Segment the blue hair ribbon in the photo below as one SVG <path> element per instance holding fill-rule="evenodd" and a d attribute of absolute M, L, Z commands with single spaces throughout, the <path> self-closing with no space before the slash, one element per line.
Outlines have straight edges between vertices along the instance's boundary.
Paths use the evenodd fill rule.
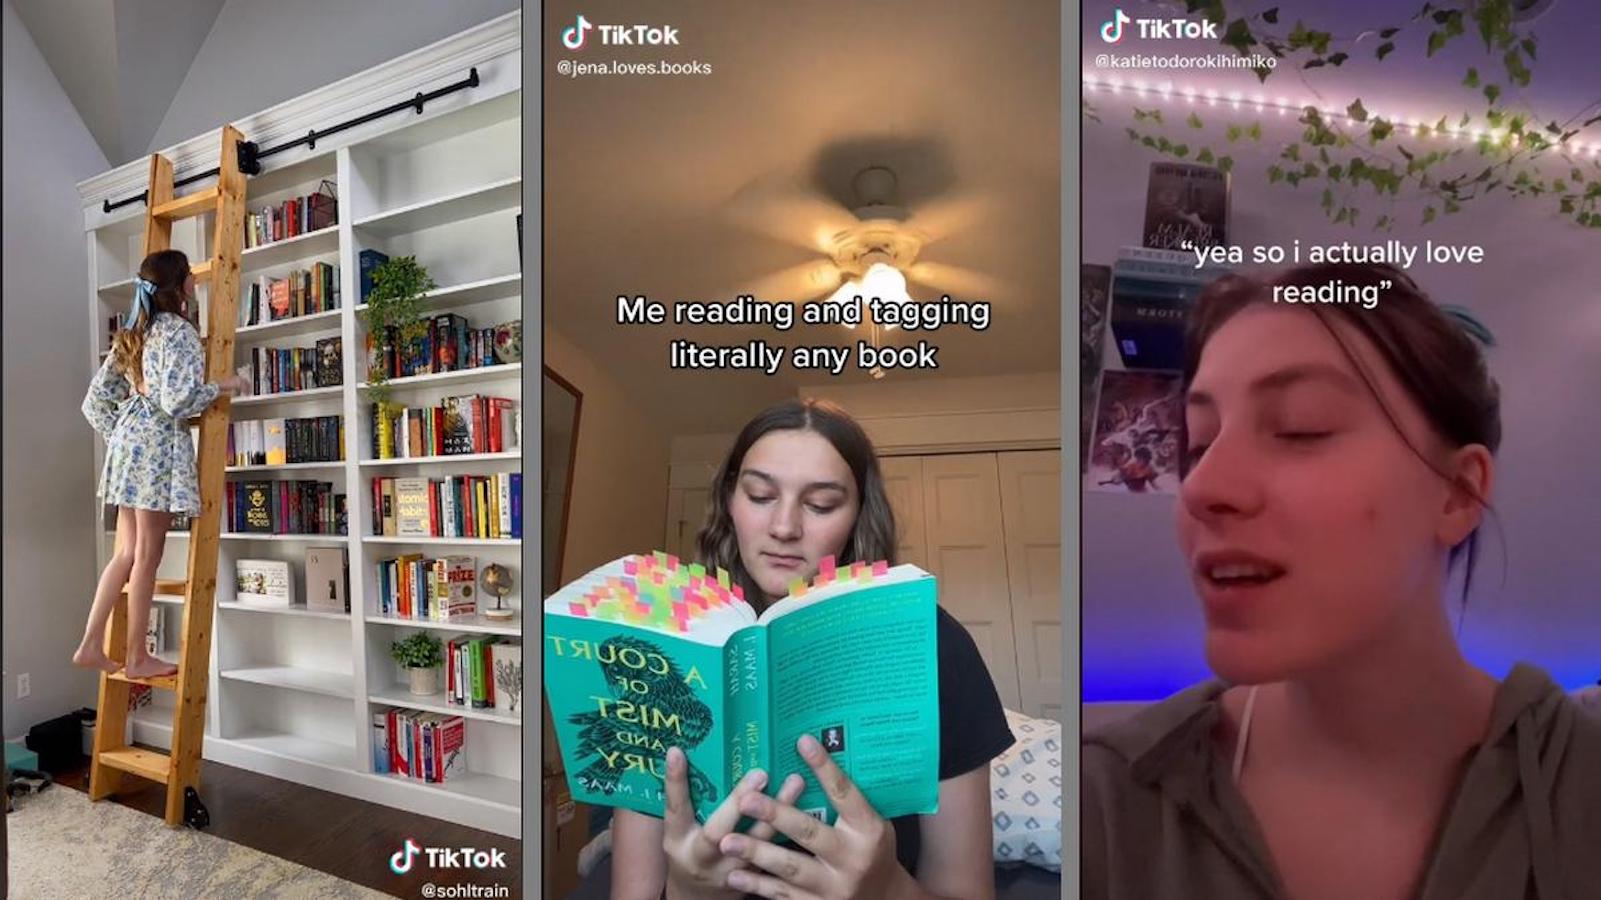
<path fill-rule="evenodd" d="M 1494 347 L 1496 343 L 1493 332 L 1464 307 L 1452 304 L 1441 304 L 1441 310 L 1459 327 L 1473 339 L 1477 341 L 1484 347 Z"/>
<path fill-rule="evenodd" d="M 137 323 L 142 311 L 148 324 L 153 315 L 152 308 L 152 299 L 156 289 L 156 284 L 136 275 L 134 279 L 135 291 L 134 300 L 123 325 L 124 329 L 132 329 Z"/>

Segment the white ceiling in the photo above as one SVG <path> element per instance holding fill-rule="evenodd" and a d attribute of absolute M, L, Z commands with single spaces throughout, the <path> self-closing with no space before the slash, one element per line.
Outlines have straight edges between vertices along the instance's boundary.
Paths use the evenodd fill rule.
<path fill-rule="evenodd" d="M 110 163 L 118 165 L 148 153 L 156 131 L 225 0 L 10 0 L 57 78 Z"/>
<path fill-rule="evenodd" d="M 708 62 L 710 76 L 549 78 L 545 87 L 545 298 L 547 322 L 575 342 L 648 407 L 668 409 L 680 432 L 733 429 L 762 404 L 833 376 L 783 369 L 779 375 L 669 371 L 667 344 L 675 337 L 728 346 L 760 339 L 783 345 L 841 344 L 862 335 L 840 327 L 731 328 L 616 325 L 616 295 L 644 293 L 660 301 L 730 299 L 736 291 L 760 290 L 766 276 L 825 259 L 807 238 L 827 216 L 829 203 L 754 204 L 768 214 L 740 220 L 748 197 L 786 182 L 829 197 L 847 197 L 851 175 L 868 164 L 892 167 L 913 217 L 939 209 L 939 230 L 954 232 L 925 248 L 919 258 L 989 277 L 992 295 L 952 297 L 993 303 L 988 331 L 889 332 L 890 343 L 937 342 L 940 377 L 1055 371 L 1060 367 L 1060 20 L 1057 0 L 1014 1 L 1000 17 L 986 3 L 897 0 L 875 3 L 817 2 L 784 4 L 704 3 L 622 18 L 586 12 L 592 22 L 636 21 L 677 27 L 681 44 L 673 48 L 562 47 L 558 36 L 572 21 L 572 12 L 546 13 L 546 66 L 564 59 Z M 844 380 L 868 380 L 863 372 L 847 372 Z M 896 371 L 890 378 L 931 377 Z"/>

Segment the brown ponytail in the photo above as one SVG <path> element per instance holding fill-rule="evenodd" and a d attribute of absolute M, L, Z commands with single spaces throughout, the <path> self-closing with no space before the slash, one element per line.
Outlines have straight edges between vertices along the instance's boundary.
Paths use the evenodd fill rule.
<path fill-rule="evenodd" d="M 142 357 L 146 333 L 156 312 L 165 312 L 181 315 L 185 304 L 184 285 L 190 274 L 189 260 L 183 252 L 169 249 L 155 252 L 147 256 L 140 265 L 139 277 L 155 285 L 148 316 L 141 311 L 131 326 L 120 330 L 115 334 L 111 351 L 114 371 L 130 376 L 137 390 L 143 392 L 144 384 Z"/>

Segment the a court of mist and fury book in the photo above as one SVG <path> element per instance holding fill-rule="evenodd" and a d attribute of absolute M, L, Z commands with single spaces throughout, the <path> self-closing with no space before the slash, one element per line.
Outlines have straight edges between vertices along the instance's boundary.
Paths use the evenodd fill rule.
<path fill-rule="evenodd" d="M 797 578 L 787 596 L 758 615 L 725 570 L 707 571 L 659 552 L 615 559 L 550 595 L 544 604 L 544 682 L 572 795 L 579 802 L 663 815 L 667 749 L 678 745 L 689 758 L 690 790 L 697 817 L 704 821 L 750 768 L 766 770 L 771 792 L 792 772 L 808 779 L 796 807 L 830 824 L 836 815 L 795 745 L 801 734 L 814 735 L 883 817 L 937 812 L 939 728 L 935 577 L 915 566 L 861 563 L 839 568 L 827 558 L 811 585 Z"/>

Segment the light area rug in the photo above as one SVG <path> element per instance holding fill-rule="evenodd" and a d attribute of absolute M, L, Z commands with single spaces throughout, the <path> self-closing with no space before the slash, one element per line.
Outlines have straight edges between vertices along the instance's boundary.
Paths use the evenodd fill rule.
<path fill-rule="evenodd" d="M 15 900 L 206 900 L 210 898 L 271 898 L 279 900 L 368 900 L 391 896 L 190 828 L 168 828 L 162 820 L 106 800 L 94 804 L 81 792 L 57 784 L 38 794 L 17 797 L 16 810 L 8 816 L 9 897 Z"/>

